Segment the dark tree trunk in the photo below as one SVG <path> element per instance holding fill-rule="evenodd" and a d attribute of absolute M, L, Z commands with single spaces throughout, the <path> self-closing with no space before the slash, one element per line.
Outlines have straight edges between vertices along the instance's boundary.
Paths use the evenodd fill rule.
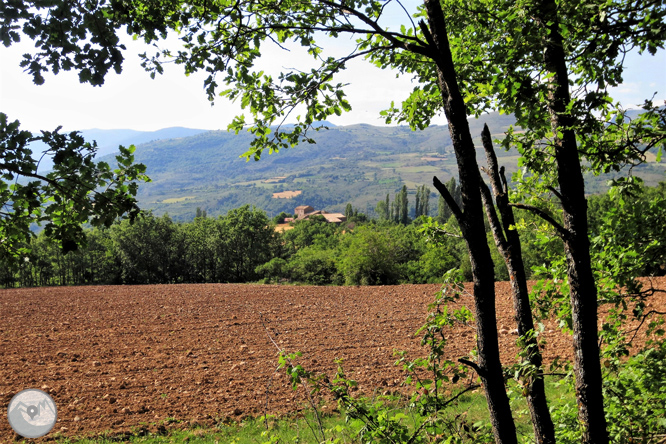
<path fill-rule="evenodd" d="M 504 175 L 504 168 L 499 169 L 489 129 L 485 124 L 482 134 L 483 145 L 486 152 L 488 167 L 488 174 L 497 206 L 501 217 L 501 226 L 494 208 L 489 190 L 484 182 L 480 182 L 483 201 L 496 244 L 506 264 L 512 289 L 518 334 L 522 337 L 534 330 L 534 326 L 530 303 L 526 276 L 522 256 L 521 242 L 517 230 L 511 228 L 515 223 L 513 211 L 509 205 L 507 180 Z M 535 374 L 531 375 L 527 382 L 527 401 L 532 421 L 536 443 L 541 444 L 555 444 L 554 426 L 550 414 L 546 397 L 543 377 L 538 374 L 542 372 L 542 358 L 535 336 L 529 336 L 525 343 L 528 361 L 534 368 Z"/>
<path fill-rule="evenodd" d="M 457 205 L 449 192 L 436 177 L 432 182 L 448 203 L 457 219 L 469 250 L 473 276 L 478 352 L 479 356 L 477 370 L 482 381 L 489 409 L 491 422 L 496 443 L 517 443 L 516 431 L 508 398 L 506 393 L 499 351 L 495 305 L 494 268 L 489 247 L 486 240 L 481 196 L 478 184 L 481 179 L 474 146 L 468 125 L 466 107 L 458 87 L 455 68 L 452 60 L 444 17 L 438 0 L 425 0 L 430 32 L 424 31 L 434 52 L 431 56 L 437 65 L 438 83 L 441 92 L 450 133 L 456 155 L 462 196 L 462 209 Z"/>
<path fill-rule="evenodd" d="M 570 100 L 568 72 L 562 38 L 557 17 L 557 6 L 553 0 L 544 0 L 539 11 L 541 21 L 548 30 L 544 51 L 544 65 L 553 76 L 549 85 L 548 105 L 554 135 L 555 155 L 560 189 L 559 196 L 563 211 L 563 224 L 567 234 L 563 236 L 572 311 L 574 338 L 574 367 L 579 415 L 579 419 L 583 427 L 583 443 L 605 444 L 609 442 L 603 404 L 602 379 L 598 341 L 597 310 L 597 291 L 590 260 L 587 214 L 587 203 L 584 192 L 584 183 L 572 119 L 566 111 Z"/>

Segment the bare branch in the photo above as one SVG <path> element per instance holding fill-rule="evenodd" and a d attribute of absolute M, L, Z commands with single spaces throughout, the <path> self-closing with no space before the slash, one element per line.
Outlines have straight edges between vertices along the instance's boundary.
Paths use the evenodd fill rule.
<path fill-rule="evenodd" d="M 489 188 L 483 180 L 479 180 L 479 186 L 481 193 L 482 200 L 490 226 L 498 249 L 503 257 L 506 257 L 508 245 L 507 246 L 507 241 L 502 230 L 501 225 L 494 206 L 493 203 Z"/>
<path fill-rule="evenodd" d="M 433 184 L 434 186 L 442 196 L 454 215 L 458 221 L 462 220 L 463 216 L 463 212 L 462 211 L 444 184 L 435 176 L 433 176 Z"/>
<path fill-rule="evenodd" d="M 475 363 L 471 361 L 461 358 L 457 360 L 462 364 L 467 366 L 475 370 L 478 375 L 481 376 L 485 375 L 485 371 L 482 369 Z"/>

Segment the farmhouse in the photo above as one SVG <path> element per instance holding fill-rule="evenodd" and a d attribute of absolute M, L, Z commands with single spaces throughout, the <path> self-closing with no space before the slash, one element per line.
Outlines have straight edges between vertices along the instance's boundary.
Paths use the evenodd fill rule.
<path fill-rule="evenodd" d="M 290 223 L 299 220 L 305 220 L 312 216 L 319 215 L 324 217 L 328 223 L 335 223 L 339 224 L 347 220 L 344 214 L 338 213 L 329 213 L 323 210 L 316 210 L 312 207 L 307 205 L 303 205 L 295 208 L 295 218 L 285 218 L 283 223 L 276 226 L 275 231 L 282 232 L 295 228 Z"/>
<path fill-rule="evenodd" d="M 307 205 L 303 205 L 295 208 L 296 220 L 302 220 L 310 218 L 311 216 L 320 215 L 324 217 L 328 223 L 340 223 L 346 221 L 346 216 L 340 213 L 329 213 L 323 210 L 316 210 L 312 207 Z"/>

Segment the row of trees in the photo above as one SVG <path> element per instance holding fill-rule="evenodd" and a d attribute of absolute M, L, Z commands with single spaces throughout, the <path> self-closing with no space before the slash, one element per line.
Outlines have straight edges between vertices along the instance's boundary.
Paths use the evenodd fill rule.
<path fill-rule="evenodd" d="M 30 253 L 25 256 L 17 271 L 7 268 L 0 271 L 2 282 L 5 286 L 85 285 L 90 284 L 148 284 L 188 282 L 192 283 L 215 282 L 246 282 L 258 279 L 254 269 L 272 258 L 277 242 L 271 222 L 264 212 L 245 206 L 228 212 L 227 216 L 216 218 L 198 217 L 191 223 L 177 224 L 167 216 L 157 217 L 149 214 L 131 223 L 126 220 L 107 229 L 87 229 L 87 246 L 66 254 L 42 232 L 30 244 Z"/>
<path fill-rule="evenodd" d="M 467 280 L 472 280 L 470 260 L 456 220 L 451 217 L 442 223 L 436 218 L 420 217 L 406 225 L 381 219 L 372 220 L 347 205 L 348 222 L 340 226 L 328 223 L 322 216 L 293 223 L 293 228 L 281 233 L 275 231 L 273 226 L 286 216 L 280 215 L 270 220 L 263 211 L 245 205 L 217 218 L 208 217 L 205 211 L 199 210 L 195 219 L 188 223 L 175 223 L 166 215 L 159 218 L 150 214 L 133 222 L 120 222 L 107 229 L 94 228 L 86 231 L 87 246 L 75 252 L 66 253 L 44 233 L 33 239 L 18 269 L 4 268 L 0 275 L 3 286 L 38 286 L 61 285 L 235 282 L 299 282 L 317 285 L 341 284 L 361 285 L 440 282 L 449 269 L 459 269 Z M 608 255 L 610 238 L 614 239 L 613 248 L 642 249 L 642 265 L 633 271 L 639 275 L 663 274 L 666 261 L 666 234 L 659 217 L 666 217 L 666 182 L 657 187 L 643 189 L 634 197 L 624 197 L 621 208 L 611 195 L 593 196 L 590 200 L 590 217 L 595 253 Z M 522 212 L 515 224 L 524 227 L 522 257 L 528 278 L 552 275 L 552 266 L 562 259 L 562 248 L 532 213 Z M 509 273 L 498 251 L 491 248 L 495 274 L 499 280 L 509 280 Z M 492 245 L 492 231 L 487 225 L 484 238 Z"/>
<path fill-rule="evenodd" d="M 404 224 L 408 224 L 411 220 L 409 216 L 409 199 L 406 185 L 403 185 L 400 191 L 396 193 L 393 202 L 390 201 L 390 194 L 387 194 L 386 199 L 378 202 L 376 206 L 375 210 L 380 220 Z M 417 219 L 421 216 L 430 216 L 430 206 L 431 190 L 427 185 L 423 184 L 416 188 L 413 218 Z M 437 208 L 437 220 L 441 223 L 446 223 L 452 214 L 451 209 L 440 195 Z M 455 201 L 459 204 L 461 201 L 461 190 L 453 176 L 445 185 L 450 189 Z"/>

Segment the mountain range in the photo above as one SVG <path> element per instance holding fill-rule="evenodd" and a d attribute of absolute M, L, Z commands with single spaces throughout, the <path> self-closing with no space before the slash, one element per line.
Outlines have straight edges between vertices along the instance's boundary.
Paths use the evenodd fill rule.
<path fill-rule="evenodd" d="M 145 164 L 152 182 L 141 185 L 138 197 L 141 207 L 159 214 L 167 213 L 176 220 L 188 220 L 194 217 L 197 207 L 212 215 L 224 214 L 231 209 L 248 203 L 264 210 L 271 216 L 282 212 L 293 213 L 296 206 L 307 205 L 333 212 L 343 211 L 347 203 L 362 212 L 373 216 L 375 205 L 389 194 L 391 200 L 404 183 L 412 194 L 422 184 L 430 185 L 435 174 L 442 182 L 457 176 L 455 157 L 447 126 L 432 126 L 422 131 L 413 131 L 405 126 L 382 127 L 367 125 L 335 126 L 324 121 L 322 130 L 310 133 L 316 144 L 304 144 L 269 155 L 266 151 L 259 162 L 239 157 L 249 148 L 252 134 L 177 128 L 169 128 L 155 132 L 136 132 L 128 130 L 90 130 L 81 132 L 88 138 L 97 140 L 101 154 L 108 153 L 114 146 L 136 144 L 135 160 Z M 495 137 L 499 138 L 514 121 L 513 116 L 491 113 L 469 121 L 471 133 L 478 136 L 475 140 L 480 165 L 485 165 L 485 155 L 480 143 L 480 133 L 486 122 Z M 652 162 L 633 170 L 651 184 L 664 180 L 665 165 Z M 518 169 L 518 152 L 498 149 L 498 158 L 510 174 Z M 608 177 L 587 176 L 587 193 L 603 192 Z M 436 212 L 436 194 L 431 195 L 431 212 Z M 113 162 L 112 153 L 99 158 Z"/>

